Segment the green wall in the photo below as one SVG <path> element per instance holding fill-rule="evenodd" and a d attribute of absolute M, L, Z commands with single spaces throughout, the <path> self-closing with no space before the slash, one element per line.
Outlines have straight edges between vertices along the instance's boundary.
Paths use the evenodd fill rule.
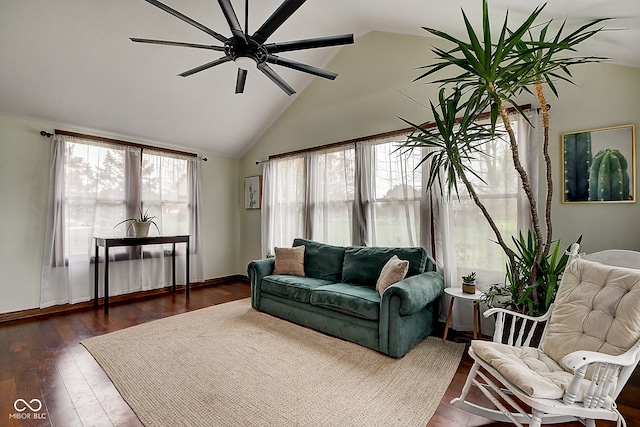
<path fill-rule="evenodd" d="M 420 75 L 419 67 L 428 64 L 433 56 L 429 49 L 437 41 L 424 37 L 374 32 L 357 39 L 354 45 L 342 48 L 326 68 L 339 73 L 339 77 L 333 82 L 315 79 L 241 160 L 238 181 L 243 177 L 262 173 L 254 161 L 267 159 L 269 155 L 380 133 L 406 127 L 398 116 L 417 122 L 430 120 L 427 109 L 428 99 L 437 100 L 438 86 L 412 81 Z M 574 68 L 576 86 L 559 84 L 560 100 L 549 95 L 549 101 L 552 105 L 550 133 L 554 183 L 556 187 L 553 205 L 554 236 L 568 242 L 583 233 L 583 249 L 590 252 L 610 248 L 640 249 L 640 228 L 634 226 L 634 220 L 640 217 L 640 204 L 572 205 L 561 204 L 560 137 L 565 132 L 630 123 L 640 125 L 640 69 L 613 65 L 593 64 Z M 262 256 L 260 248 L 260 211 L 243 211 L 241 216 L 240 263 L 245 266 L 248 261 Z M 533 98 L 524 96 L 520 103 L 532 103 Z M 540 170 L 540 178 L 544 179 L 544 171 Z M 538 200 L 543 200 L 545 196 L 541 193 Z M 238 196 L 239 204 L 242 196 L 241 190 Z"/>
<path fill-rule="evenodd" d="M 0 274 L 0 313 L 38 307 L 40 299 L 40 279 L 45 237 L 49 174 L 50 154 L 51 145 L 47 139 L 39 135 L 40 130 L 47 129 L 39 123 L 0 116 L 0 198 L 1 202 L 0 215 Z"/>

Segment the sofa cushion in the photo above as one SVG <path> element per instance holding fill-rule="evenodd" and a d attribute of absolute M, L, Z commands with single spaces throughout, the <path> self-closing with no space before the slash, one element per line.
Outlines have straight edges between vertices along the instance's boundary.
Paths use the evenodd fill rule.
<path fill-rule="evenodd" d="M 408 270 L 409 262 L 405 260 L 400 260 L 395 254 L 384 266 L 376 283 L 376 289 L 381 296 L 388 287 L 404 279 Z"/>
<path fill-rule="evenodd" d="M 375 288 L 376 283 L 384 266 L 392 256 L 397 255 L 399 259 L 409 261 L 409 265 L 407 276 L 408 277 L 424 272 L 428 257 L 426 251 L 420 247 L 406 247 L 400 248 L 378 247 L 348 247 L 345 252 L 342 274 L 342 282 L 359 284 Z"/>
<path fill-rule="evenodd" d="M 261 291 L 267 293 L 298 301 L 305 303 L 309 303 L 312 290 L 320 286 L 331 284 L 332 282 L 320 279 L 305 277 L 301 277 L 285 275 L 271 275 L 263 278 L 261 285 Z"/>
<path fill-rule="evenodd" d="M 273 274 L 278 275 L 284 275 L 305 276 L 304 263 L 304 255 L 305 247 L 288 248 L 281 248 L 275 247 L 275 264 Z"/>
<path fill-rule="evenodd" d="M 306 276 L 320 279 L 329 280 L 333 282 L 341 282 L 344 256 L 346 247 L 334 246 L 296 237 L 293 242 L 293 247 L 301 246 L 305 246 L 304 265 Z"/>
<path fill-rule="evenodd" d="M 311 304 L 357 317 L 370 320 L 379 320 L 380 294 L 372 288 L 345 283 L 336 283 L 317 287 L 312 290 L 310 300 Z"/>

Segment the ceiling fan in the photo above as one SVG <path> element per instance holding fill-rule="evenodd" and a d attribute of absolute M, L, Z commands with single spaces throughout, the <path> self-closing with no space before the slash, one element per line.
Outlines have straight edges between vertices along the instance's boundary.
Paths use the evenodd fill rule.
<path fill-rule="evenodd" d="M 245 25 L 243 31 L 230 0 L 218 0 L 219 4 L 231 30 L 232 36 L 228 38 L 214 31 L 166 5 L 156 0 L 144 0 L 149 3 L 212 36 L 224 45 L 218 46 L 183 42 L 137 38 L 130 38 L 134 42 L 204 49 L 223 52 L 225 56 L 179 74 L 186 77 L 227 62 L 234 61 L 238 67 L 235 93 L 243 93 L 249 67 L 255 66 L 285 92 L 289 95 L 295 94 L 295 90 L 280 77 L 268 64 L 278 65 L 332 80 L 338 77 L 335 73 L 275 55 L 277 53 L 291 51 L 350 44 L 354 42 L 353 34 L 349 34 L 265 44 L 266 40 L 307 0 L 285 0 L 280 6 L 262 25 L 252 36 L 248 34 L 248 0 L 245 0 Z"/>

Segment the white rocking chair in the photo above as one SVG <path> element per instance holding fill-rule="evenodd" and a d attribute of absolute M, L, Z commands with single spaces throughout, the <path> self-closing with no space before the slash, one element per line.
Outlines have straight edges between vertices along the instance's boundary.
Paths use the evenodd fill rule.
<path fill-rule="evenodd" d="M 473 340 L 468 353 L 475 361 L 469 373 L 460 397 L 450 401 L 453 405 L 466 411 L 493 420 L 534 427 L 549 424 L 579 421 L 588 426 L 596 427 L 595 419 L 617 421 L 618 426 L 626 426 L 625 420 L 617 409 L 615 401 L 640 360 L 640 252 L 626 251 L 605 251 L 581 257 L 577 256 L 577 245 L 574 245 L 569 263 L 563 275 L 554 306 L 543 316 L 536 318 L 502 309 L 491 309 L 484 312 L 485 317 L 496 314 L 496 325 L 493 342 Z M 492 408 L 469 401 L 471 386 L 476 386 L 496 407 Z M 538 348 L 529 347 L 536 327 L 540 322 L 546 322 Z M 521 406 L 529 406 L 530 412 Z"/>

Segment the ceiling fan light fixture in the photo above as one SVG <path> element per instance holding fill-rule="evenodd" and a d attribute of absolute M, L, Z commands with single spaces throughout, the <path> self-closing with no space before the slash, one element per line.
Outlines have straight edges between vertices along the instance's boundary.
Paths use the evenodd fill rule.
<path fill-rule="evenodd" d="M 249 57 L 243 56 L 238 56 L 234 61 L 238 68 L 245 70 L 248 70 L 255 67 L 257 62 L 253 59 Z"/>

